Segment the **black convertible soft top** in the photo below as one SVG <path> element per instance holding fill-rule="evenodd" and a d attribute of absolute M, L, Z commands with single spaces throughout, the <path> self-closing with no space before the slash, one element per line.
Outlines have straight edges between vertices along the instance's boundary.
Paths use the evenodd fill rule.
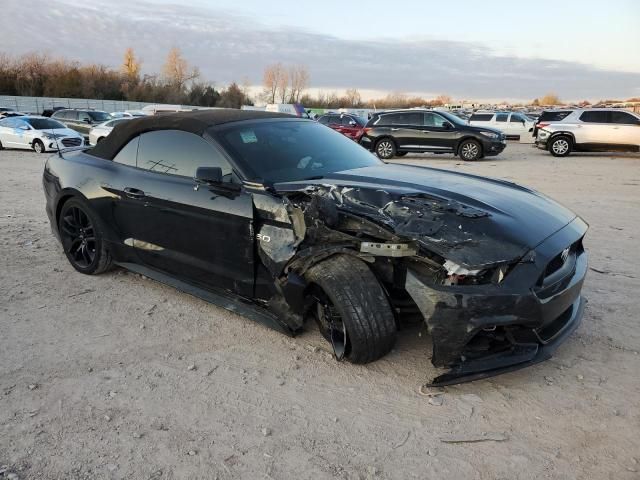
<path fill-rule="evenodd" d="M 211 109 L 158 115 L 138 118 L 118 124 L 107 137 L 87 153 L 111 161 L 123 147 L 133 138 L 143 133 L 158 130 L 180 130 L 202 135 L 206 129 L 212 126 L 236 121 L 271 118 L 292 118 L 292 115 L 280 113 L 249 110 L 227 109 Z"/>

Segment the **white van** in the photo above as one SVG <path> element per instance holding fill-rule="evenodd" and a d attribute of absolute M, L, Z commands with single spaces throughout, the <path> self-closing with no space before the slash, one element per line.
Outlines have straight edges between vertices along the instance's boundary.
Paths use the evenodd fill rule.
<path fill-rule="evenodd" d="M 267 104 L 265 110 L 265 111 L 270 112 L 284 113 L 300 117 L 308 118 L 308 115 L 302 105 L 298 103 L 294 104 Z"/>
<path fill-rule="evenodd" d="M 532 138 L 532 133 L 534 126 L 534 119 L 518 112 L 485 112 L 479 111 L 472 114 L 469 120 L 469 124 L 474 126 L 487 127 L 493 128 L 499 130 L 506 135 L 507 138 L 514 139 L 527 139 Z"/>

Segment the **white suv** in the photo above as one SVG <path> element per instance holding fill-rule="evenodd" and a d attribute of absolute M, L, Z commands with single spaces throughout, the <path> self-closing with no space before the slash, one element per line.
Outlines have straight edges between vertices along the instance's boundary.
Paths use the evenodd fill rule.
<path fill-rule="evenodd" d="M 640 116 L 634 113 L 618 109 L 594 109 L 576 109 L 558 123 L 539 123 L 535 146 L 546 149 L 553 155 L 557 157 L 563 157 L 568 155 L 573 151 L 627 151 L 636 152 L 640 151 Z"/>

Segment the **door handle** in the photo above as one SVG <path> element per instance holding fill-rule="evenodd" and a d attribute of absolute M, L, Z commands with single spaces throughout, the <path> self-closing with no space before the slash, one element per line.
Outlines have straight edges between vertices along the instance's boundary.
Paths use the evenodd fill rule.
<path fill-rule="evenodd" d="M 396 131 L 400 130 L 400 128 L 391 128 L 391 131 Z"/>
<path fill-rule="evenodd" d="M 127 187 L 125 189 L 124 187 L 124 192 L 127 197 L 134 199 L 139 199 L 145 197 L 145 193 L 139 189 Z"/>

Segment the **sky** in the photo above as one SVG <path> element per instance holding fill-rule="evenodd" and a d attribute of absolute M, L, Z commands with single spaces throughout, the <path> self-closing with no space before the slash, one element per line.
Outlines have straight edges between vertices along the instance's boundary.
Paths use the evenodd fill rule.
<path fill-rule="evenodd" d="M 34 51 L 115 66 L 120 64 L 123 51 L 130 45 L 143 60 L 143 71 L 158 72 L 170 47 L 178 46 L 191 64 L 199 66 L 204 78 L 222 86 L 234 80 L 259 86 L 264 67 L 270 63 L 303 64 L 310 70 L 312 92 L 358 88 L 365 98 L 393 92 L 427 95 L 447 94 L 459 100 L 528 100 L 552 92 L 567 100 L 640 97 L 640 0 L 575 1 L 459 0 L 450 1 L 368 0 L 232 0 L 156 0 L 92 2 L 81 0 L 0 0 L 0 11 L 13 21 L 3 24 L 0 51 L 17 54 Z"/>

